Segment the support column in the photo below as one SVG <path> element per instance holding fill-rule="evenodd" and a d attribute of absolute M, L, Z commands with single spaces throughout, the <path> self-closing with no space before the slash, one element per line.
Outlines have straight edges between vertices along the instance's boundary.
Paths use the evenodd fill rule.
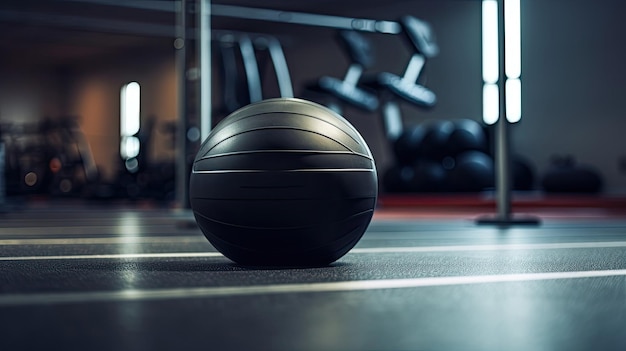
<path fill-rule="evenodd" d="M 7 204 L 6 201 L 5 174 L 5 148 L 4 144 L 0 139 L 0 213 L 5 212 Z"/>
<path fill-rule="evenodd" d="M 199 9 L 198 14 L 198 21 L 199 25 L 198 34 L 199 52 L 198 60 L 200 72 L 199 99 L 198 97 L 200 116 L 201 142 L 206 139 L 212 128 L 212 93 L 211 89 L 212 75 L 211 48 L 211 0 L 198 0 L 198 5 Z"/>
<path fill-rule="evenodd" d="M 496 215 L 482 217 L 477 220 L 477 224 L 491 224 L 505 227 L 513 225 L 535 225 L 539 224 L 539 220 L 534 217 L 521 217 L 512 215 L 511 197 L 512 181 L 510 158 L 510 146 L 509 131 L 510 123 L 507 118 L 506 101 L 506 64 L 505 15 L 505 0 L 498 0 L 498 50 L 499 72 L 498 84 L 499 94 L 499 117 L 496 123 L 495 136 L 496 143 L 495 148 L 496 178 Z"/>
<path fill-rule="evenodd" d="M 199 146 L 200 136 L 199 122 L 198 89 L 199 71 L 197 67 L 197 59 L 195 54 L 196 34 L 194 33 L 196 21 L 195 15 L 196 9 L 196 3 L 192 0 L 179 0 L 177 4 L 176 21 L 177 34 L 174 43 L 176 51 L 177 89 L 178 117 L 176 162 L 176 197 L 177 205 L 182 208 L 190 208 L 188 190 L 189 180 L 192 164 Z"/>

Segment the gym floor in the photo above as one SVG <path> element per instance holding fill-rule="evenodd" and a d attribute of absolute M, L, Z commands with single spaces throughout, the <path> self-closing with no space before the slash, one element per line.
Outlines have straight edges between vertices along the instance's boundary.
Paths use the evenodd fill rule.
<path fill-rule="evenodd" d="M 515 226 L 508 228 L 475 225 L 474 218 L 486 209 L 468 206 L 460 209 L 406 207 L 378 209 L 369 229 L 354 250 L 329 267 L 298 269 L 239 267 L 216 252 L 195 225 L 190 211 L 136 206 L 104 207 L 100 205 L 68 203 L 37 203 L 0 215 L 0 350 L 413 350 L 626 350 L 626 216 L 593 208 L 538 209 L 532 212 L 543 220 L 540 226 Z"/>

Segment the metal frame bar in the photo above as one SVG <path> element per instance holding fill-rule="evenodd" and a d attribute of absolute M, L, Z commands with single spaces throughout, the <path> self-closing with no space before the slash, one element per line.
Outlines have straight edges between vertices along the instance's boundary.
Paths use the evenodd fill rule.
<path fill-rule="evenodd" d="M 250 38 L 246 35 L 239 35 L 236 41 L 239 47 L 241 54 L 247 81 L 249 97 L 250 102 L 257 102 L 262 100 L 262 90 L 260 74 L 253 44 Z"/>
<path fill-rule="evenodd" d="M 188 121 L 187 116 L 188 110 L 187 87 L 187 71 L 188 69 L 187 60 L 189 52 L 189 44 L 187 36 L 187 14 L 186 12 L 189 0 L 178 0 L 180 4 L 180 8 L 176 16 L 176 54 L 175 58 L 177 75 L 177 83 L 178 123 L 176 143 L 177 143 L 176 172 L 176 200 L 179 206 L 185 208 L 190 207 L 189 203 L 188 180 L 188 162 L 187 155 L 188 151 L 187 144 L 187 133 Z"/>
<path fill-rule="evenodd" d="M 91 18 L 69 15 L 54 15 L 43 13 L 9 10 L 0 11 L 0 22 L 21 23 L 54 27 L 93 31 L 108 33 L 167 37 L 173 37 L 176 31 L 174 26 L 141 22 L 136 22 L 128 21 Z"/>
<path fill-rule="evenodd" d="M 268 49 L 276 76 L 281 98 L 282 97 L 294 97 L 294 93 L 292 83 L 288 66 L 283 49 L 279 41 L 275 38 L 268 38 Z"/>
<path fill-rule="evenodd" d="M 398 22 L 380 20 L 316 14 L 275 10 L 229 5 L 211 4 L 209 9 L 211 16 L 216 16 L 285 23 L 353 30 L 391 34 L 399 34 L 402 30 L 401 26 Z M 135 1 L 103 0 L 64 0 L 68 2 L 87 3 L 108 6 L 113 6 L 158 11 L 175 12 L 179 11 L 180 6 L 178 1 L 151 1 L 147 0 Z M 199 10 L 202 11 L 202 5 Z"/>
<path fill-rule="evenodd" d="M 218 16 L 267 21 L 334 28 L 391 34 L 397 34 L 401 32 L 401 26 L 397 22 L 336 16 L 284 11 L 227 5 L 220 5 L 214 4 L 212 7 L 213 15 Z"/>

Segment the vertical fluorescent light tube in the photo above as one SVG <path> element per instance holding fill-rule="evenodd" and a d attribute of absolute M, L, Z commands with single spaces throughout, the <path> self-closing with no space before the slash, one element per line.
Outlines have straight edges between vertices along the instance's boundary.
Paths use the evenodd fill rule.
<path fill-rule="evenodd" d="M 506 40 L 505 53 L 506 60 L 505 67 L 506 76 L 510 79 L 515 79 L 521 77 L 521 39 L 520 6 L 520 0 L 505 0 L 505 15 L 505 26 L 504 31 Z"/>
<path fill-rule="evenodd" d="M 494 124 L 499 119 L 499 90 L 497 84 L 499 77 L 498 29 L 498 4 L 496 0 L 483 0 L 482 5 L 482 60 L 483 86 L 483 121 L 489 125 Z"/>
<path fill-rule="evenodd" d="M 506 40 L 505 52 L 506 64 L 505 62 L 506 86 L 506 109 L 507 121 L 511 123 L 515 123 L 521 120 L 521 47 L 521 23 L 520 0 L 504 0 L 505 9 L 505 25 L 504 32 Z"/>
<path fill-rule="evenodd" d="M 521 82 L 519 78 L 514 79 L 508 79 L 506 82 L 506 117 L 508 122 L 513 123 L 519 122 L 521 119 Z"/>
<path fill-rule="evenodd" d="M 499 118 L 499 90 L 497 84 L 484 84 L 483 89 L 483 120 L 486 124 L 491 125 L 497 122 Z"/>
<path fill-rule="evenodd" d="M 136 82 L 130 82 L 122 88 L 121 125 L 121 136 L 131 136 L 137 133 L 140 127 L 140 85 Z"/>
<path fill-rule="evenodd" d="M 136 82 L 131 82 L 122 87 L 121 93 L 120 128 L 120 137 L 121 135 L 120 152 L 121 156 L 127 159 L 137 156 L 139 152 L 139 147 L 138 140 L 133 136 L 140 130 L 140 85 Z"/>
<path fill-rule="evenodd" d="M 493 84 L 497 83 L 499 76 L 498 40 L 498 4 L 496 0 L 483 0 L 482 5 L 482 61 L 483 81 L 489 84 Z"/>

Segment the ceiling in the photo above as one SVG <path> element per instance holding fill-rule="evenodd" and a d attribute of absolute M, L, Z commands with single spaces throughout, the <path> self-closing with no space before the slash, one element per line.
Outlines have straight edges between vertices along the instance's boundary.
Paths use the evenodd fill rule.
<path fill-rule="evenodd" d="M 179 1 L 171 0 L 27 0 L 18 1 L 7 0 L 0 2 L 0 63 L 15 63 L 70 64 L 74 62 L 126 50 L 154 50 L 172 47 L 172 41 L 176 32 L 176 5 Z M 343 16 L 350 16 L 357 9 L 369 6 L 380 6 L 380 0 L 344 0 L 340 1 L 324 0 L 263 0 L 263 8 L 297 12 L 303 12 Z M 265 21 L 262 22 L 222 16 L 212 16 L 212 28 L 253 32 L 261 32 L 282 35 L 297 35 L 299 39 L 315 35 L 309 26 L 289 26 L 284 24 Z M 218 0 L 212 4 L 258 7 L 258 1 L 250 0 Z"/>

